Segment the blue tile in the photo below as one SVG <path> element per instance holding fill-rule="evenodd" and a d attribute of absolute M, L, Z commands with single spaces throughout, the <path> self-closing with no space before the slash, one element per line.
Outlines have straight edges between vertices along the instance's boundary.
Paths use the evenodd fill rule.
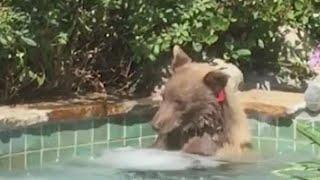
<path fill-rule="evenodd" d="M 26 146 L 27 151 L 34 150 L 38 150 L 42 149 L 41 140 L 41 129 L 40 127 L 38 128 L 28 128 L 26 131 L 26 136 L 27 140 L 26 144 L 27 148 Z"/>
<path fill-rule="evenodd" d="M 9 169 L 9 156 L 4 157 L 0 158 L 0 172 L 3 171 L 8 171 Z"/>
<path fill-rule="evenodd" d="M 115 140 L 123 139 L 124 137 L 124 119 L 110 119 L 109 124 L 110 128 L 109 126 L 110 132 L 110 139 Z"/>
<path fill-rule="evenodd" d="M 151 136 L 156 134 L 156 132 L 154 131 L 149 123 L 143 123 L 142 125 L 141 123 L 142 129 L 142 136 Z"/>
<path fill-rule="evenodd" d="M 8 154 L 10 149 L 10 132 L 4 131 L 6 132 L 1 132 L 0 135 L 0 156 L 3 155 Z"/>
<path fill-rule="evenodd" d="M 33 168 L 40 167 L 40 152 L 29 152 L 31 153 L 27 153 L 27 165 L 28 169 Z"/>
<path fill-rule="evenodd" d="M 139 147 L 139 138 L 134 138 L 132 139 L 126 139 L 125 144 L 125 146 L 135 147 Z"/>
<path fill-rule="evenodd" d="M 12 170 L 21 170 L 25 169 L 25 158 L 26 158 L 24 154 L 20 154 L 12 156 Z"/>
<path fill-rule="evenodd" d="M 110 141 L 109 144 L 108 148 L 109 147 L 111 149 L 122 147 L 124 147 L 123 142 L 124 141 Z"/>
<path fill-rule="evenodd" d="M 89 157 L 91 154 L 92 156 L 91 151 L 91 146 L 89 145 L 85 145 L 87 146 L 81 146 L 77 147 L 76 151 L 76 155 L 82 157 Z"/>
<path fill-rule="evenodd" d="M 94 123 L 94 142 L 106 142 L 108 139 L 108 122 L 105 120 L 95 120 Z"/>
<path fill-rule="evenodd" d="M 43 163 L 49 163 L 56 162 L 57 158 L 57 150 L 46 150 L 44 151 L 43 152 Z"/>
<path fill-rule="evenodd" d="M 91 143 L 91 141 L 93 134 L 92 127 L 93 129 L 93 122 L 91 121 L 83 121 L 85 122 L 80 122 L 80 123 L 76 125 L 77 137 L 77 144 L 87 144 Z"/>
<path fill-rule="evenodd" d="M 74 124 L 70 123 L 63 123 L 60 125 L 61 129 L 60 127 L 61 131 L 60 133 L 61 139 L 60 137 L 61 143 L 61 147 L 70 146 L 74 145 L 75 143 L 75 137 Z"/>
<path fill-rule="evenodd" d="M 43 143 L 44 148 L 57 148 L 58 146 L 58 125 L 56 124 L 46 124 L 48 125 L 44 125 L 42 129 L 43 133 L 43 137 L 44 145 Z"/>
<path fill-rule="evenodd" d="M 25 146 L 25 137 L 24 130 L 20 129 L 22 130 L 15 130 L 11 131 L 12 150 L 12 153 L 24 152 L 26 144 Z"/>

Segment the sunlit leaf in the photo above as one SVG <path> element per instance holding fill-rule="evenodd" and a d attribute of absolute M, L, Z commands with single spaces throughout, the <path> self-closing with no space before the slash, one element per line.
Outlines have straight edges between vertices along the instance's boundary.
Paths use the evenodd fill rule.
<path fill-rule="evenodd" d="M 37 43 L 33 40 L 29 38 L 25 37 L 22 36 L 21 38 L 24 42 L 30 46 L 37 46 Z"/>
<path fill-rule="evenodd" d="M 200 52 L 202 49 L 202 44 L 200 43 L 193 42 L 192 44 L 193 48 L 196 52 Z"/>
<path fill-rule="evenodd" d="M 246 56 L 250 56 L 251 55 L 251 51 L 247 49 L 240 49 L 236 51 L 236 54 L 241 57 Z"/>
<path fill-rule="evenodd" d="M 262 39 L 258 39 L 258 45 L 260 48 L 264 48 L 264 43 Z"/>

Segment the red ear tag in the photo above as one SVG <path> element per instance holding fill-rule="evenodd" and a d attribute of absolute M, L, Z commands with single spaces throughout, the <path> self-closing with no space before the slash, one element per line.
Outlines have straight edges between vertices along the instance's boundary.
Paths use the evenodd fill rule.
<path fill-rule="evenodd" d="M 225 99 L 225 92 L 226 91 L 223 90 L 219 91 L 216 95 L 216 100 L 218 103 L 222 103 Z"/>

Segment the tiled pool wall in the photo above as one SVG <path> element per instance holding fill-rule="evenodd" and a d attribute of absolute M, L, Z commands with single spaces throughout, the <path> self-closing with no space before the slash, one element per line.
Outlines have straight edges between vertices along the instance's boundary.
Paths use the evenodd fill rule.
<path fill-rule="evenodd" d="M 317 154 L 318 157 L 320 157 L 320 149 L 319 145 L 312 143 L 312 141 L 302 134 L 297 130 L 297 126 L 298 122 L 301 122 L 308 126 L 313 131 L 315 131 L 315 127 L 320 128 L 320 121 L 308 121 L 301 119 L 296 120 L 284 119 L 279 119 L 270 121 L 265 121 L 262 119 L 256 118 L 258 119 L 250 119 L 250 125 L 252 136 L 252 143 L 256 150 L 266 153 L 271 152 L 294 152 L 298 151 L 300 152 Z"/>
<path fill-rule="evenodd" d="M 156 135 L 149 124 L 145 119 L 138 116 L 132 117 L 120 116 L 103 119 L 97 119 L 73 122 L 43 124 L 37 127 L 33 127 L 0 133 L 0 172 L 5 171 L 22 170 L 34 168 L 41 168 L 48 164 L 64 161 L 78 156 L 90 158 L 98 155 L 104 150 L 111 148 L 130 146 L 137 147 L 149 147 L 155 139 Z M 250 119 L 250 125 L 253 137 L 252 143 L 256 149 L 264 152 L 268 151 L 273 152 L 284 151 L 296 151 L 298 147 L 307 153 L 311 152 L 319 154 L 319 149 L 317 145 L 311 144 L 309 140 L 296 131 L 296 121 L 286 120 L 282 119 L 265 122 L 259 119 Z M 320 127 L 320 122 L 310 122 L 312 127 Z"/>
<path fill-rule="evenodd" d="M 51 163 L 69 159 L 78 156 L 85 156 L 89 158 L 94 156 L 109 148 L 124 147 L 124 146 L 143 147 L 147 147 L 154 141 L 156 134 L 148 123 L 140 119 L 128 119 L 122 116 L 103 119 L 97 119 L 67 123 L 56 123 L 44 124 L 40 126 L 4 132 L 0 132 L 0 171 L 27 169 L 39 167 L 43 167 L 46 163 Z"/>

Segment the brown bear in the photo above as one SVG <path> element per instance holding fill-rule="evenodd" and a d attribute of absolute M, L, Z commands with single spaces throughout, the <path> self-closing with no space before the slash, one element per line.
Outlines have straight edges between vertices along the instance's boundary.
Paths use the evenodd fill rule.
<path fill-rule="evenodd" d="M 177 44 L 173 49 L 173 58 L 171 66 L 173 73 L 170 79 L 166 82 L 165 87 L 162 93 L 162 100 L 159 108 L 151 122 L 152 127 L 159 133 L 153 147 L 168 150 L 181 150 L 188 153 L 219 157 L 223 158 L 241 154 L 250 147 L 250 134 L 247 119 L 243 109 L 240 104 L 237 96 L 232 88 L 232 84 L 228 83 L 229 76 L 217 67 L 204 63 L 200 63 L 192 62 L 192 60 Z"/>

